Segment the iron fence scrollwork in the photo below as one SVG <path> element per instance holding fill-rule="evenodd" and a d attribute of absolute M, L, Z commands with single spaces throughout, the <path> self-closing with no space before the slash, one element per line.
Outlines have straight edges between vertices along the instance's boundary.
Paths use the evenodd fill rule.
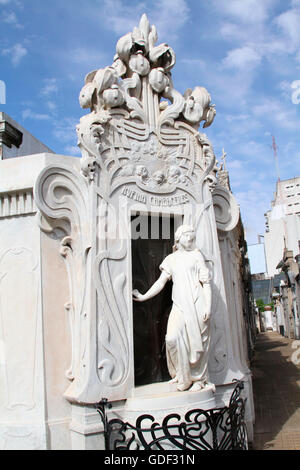
<path fill-rule="evenodd" d="M 148 413 L 138 416 L 134 425 L 116 418 L 108 420 L 107 415 L 107 409 L 112 405 L 104 398 L 95 406 L 101 417 L 104 428 L 105 450 L 180 450 L 187 451 L 210 450 L 247 450 L 247 433 L 244 419 L 246 399 L 242 398 L 241 393 L 244 387 L 244 383 L 238 380 L 230 399 L 228 406 L 224 407 L 205 410 L 201 409 L 193 409 L 187 412 L 183 418 L 177 413 L 172 413 L 163 418 L 161 423 L 156 422 L 154 417 Z"/>

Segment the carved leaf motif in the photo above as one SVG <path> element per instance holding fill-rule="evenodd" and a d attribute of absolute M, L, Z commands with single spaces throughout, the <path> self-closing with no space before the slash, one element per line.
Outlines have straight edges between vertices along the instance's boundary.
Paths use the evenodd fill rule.
<path fill-rule="evenodd" d="M 140 21 L 139 26 L 139 30 L 143 33 L 143 37 L 147 40 L 150 32 L 150 25 L 147 17 L 146 14 L 143 14 Z"/>
<path fill-rule="evenodd" d="M 165 109 L 160 115 L 158 123 L 159 127 L 161 127 L 165 124 L 172 126 L 174 125 L 174 120 L 178 118 L 179 114 L 183 111 L 185 105 L 185 101 L 182 95 L 171 86 L 167 87 L 163 96 L 168 99 L 173 103 Z"/>
<path fill-rule="evenodd" d="M 81 227 L 85 228 L 84 219 L 88 217 L 88 185 L 84 178 L 77 172 L 69 167 L 61 165 L 59 166 L 50 165 L 41 172 L 35 184 L 35 200 L 39 210 L 49 218 L 56 219 L 68 220 L 76 232 Z M 87 234 L 84 229 L 81 233 L 82 244 L 90 247 L 90 238 L 88 232 Z"/>
<path fill-rule="evenodd" d="M 69 282 L 69 292 L 70 298 L 66 305 L 66 310 L 70 313 L 72 348 L 72 354 L 71 367 L 67 374 L 70 379 L 74 378 L 74 382 L 80 390 L 80 369 L 86 349 L 86 345 L 89 340 L 81 322 L 84 318 L 85 308 L 87 273 L 88 268 L 87 258 L 91 245 L 89 198 L 88 183 L 80 173 L 68 166 L 60 165 L 50 165 L 43 170 L 37 179 L 34 191 L 36 204 L 39 209 L 46 218 L 48 226 L 54 228 L 61 227 L 66 234 L 66 226 L 69 225 L 69 234 L 61 241 L 61 254 L 65 259 Z M 81 336 L 79 340 L 79 330 Z"/>
<path fill-rule="evenodd" d="M 99 328 L 99 337 L 101 340 L 101 346 L 105 351 L 104 357 L 101 357 L 98 367 L 100 371 L 100 379 L 106 387 L 116 387 L 125 381 L 129 371 L 129 348 L 128 315 L 123 290 L 126 279 L 124 274 L 122 273 L 116 277 L 115 281 L 112 281 L 110 266 L 113 261 L 118 262 L 126 256 L 127 250 L 124 242 L 120 247 L 118 251 L 113 250 L 113 252 L 104 251 L 99 254 L 95 263 L 95 272 L 94 276 L 99 300 L 101 304 L 101 318 Z"/>
<path fill-rule="evenodd" d="M 141 82 L 138 73 L 134 72 L 131 78 L 124 79 L 121 85 L 121 88 L 124 92 L 125 100 L 128 107 L 131 111 L 130 115 L 134 118 L 138 118 L 144 122 L 146 122 L 147 118 L 140 101 L 136 98 L 131 96 L 129 90 L 134 89 L 137 95 L 140 95 L 141 86 Z"/>
<path fill-rule="evenodd" d="M 157 29 L 156 29 L 155 25 L 152 25 L 151 32 L 150 30 L 149 37 L 149 48 L 150 50 L 154 48 L 154 46 L 157 41 L 158 37 L 157 33 Z"/>
<path fill-rule="evenodd" d="M 216 111 L 214 105 L 211 105 L 207 110 L 205 115 L 204 116 L 205 124 L 204 122 L 203 128 L 209 127 L 212 123 L 216 114 Z"/>

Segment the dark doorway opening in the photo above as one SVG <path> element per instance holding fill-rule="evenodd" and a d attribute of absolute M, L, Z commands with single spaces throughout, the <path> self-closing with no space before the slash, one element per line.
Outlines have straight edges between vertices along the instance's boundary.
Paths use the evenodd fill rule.
<path fill-rule="evenodd" d="M 165 338 L 168 318 L 172 305 L 172 282 L 170 280 L 160 294 L 145 302 L 133 302 L 134 357 L 135 367 L 135 385 L 138 386 L 165 381 L 170 379 L 167 367 L 165 344 Z M 168 217 L 160 215 L 142 215 L 138 213 L 131 218 L 132 228 L 134 225 L 134 235 L 132 241 L 132 279 L 133 289 L 138 289 L 141 293 L 145 293 L 159 277 L 161 272 L 159 267 L 164 258 L 171 253 L 174 241 L 175 220 L 174 216 Z"/>

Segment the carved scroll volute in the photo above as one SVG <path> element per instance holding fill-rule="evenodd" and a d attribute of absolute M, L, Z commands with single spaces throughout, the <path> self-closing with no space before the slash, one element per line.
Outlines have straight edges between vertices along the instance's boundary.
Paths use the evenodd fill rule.
<path fill-rule="evenodd" d="M 218 230 L 224 232 L 228 232 L 234 229 L 238 222 L 239 218 L 239 208 L 237 203 L 234 197 L 230 191 L 218 185 L 217 185 L 213 191 L 213 201 L 215 216 L 216 221 Z"/>
<path fill-rule="evenodd" d="M 89 401 L 89 396 L 84 388 L 89 374 L 92 352 L 90 331 L 95 323 L 95 312 L 90 307 L 89 289 L 91 282 L 90 268 L 91 246 L 91 223 L 90 196 L 91 188 L 80 173 L 68 166 L 61 165 L 57 166 L 50 165 L 41 172 L 35 184 L 35 202 L 42 215 L 41 229 L 47 232 L 59 229 L 64 235 L 61 240 L 60 253 L 65 260 L 69 281 L 69 300 L 66 296 L 65 310 L 69 313 L 70 320 L 72 349 L 72 356 L 70 368 L 66 373 L 71 385 L 65 395 L 73 401 Z"/>

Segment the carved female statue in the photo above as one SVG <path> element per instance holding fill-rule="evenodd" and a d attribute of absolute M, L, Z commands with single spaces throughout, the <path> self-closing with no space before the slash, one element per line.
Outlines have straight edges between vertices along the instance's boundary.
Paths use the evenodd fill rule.
<path fill-rule="evenodd" d="M 172 297 L 173 305 L 168 321 L 166 337 L 166 348 L 168 369 L 172 378 L 171 383 L 177 383 L 177 389 L 181 391 L 186 390 L 197 391 L 205 387 L 209 383 L 207 370 L 210 333 L 211 296 L 210 275 L 202 254 L 199 250 L 194 248 L 195 233 L 192 227 L 187 225 L 181 225 L 175 233 L 174 252 L 166 257 L 160 266 L 161 274 L 159 278 L 145 294 L 141 294 L 137 289 L 133 291 L 134 300 L 143 302 L 157 295 L 164 287 L 167 281 L 172 279 L 173 283 Z"/>

